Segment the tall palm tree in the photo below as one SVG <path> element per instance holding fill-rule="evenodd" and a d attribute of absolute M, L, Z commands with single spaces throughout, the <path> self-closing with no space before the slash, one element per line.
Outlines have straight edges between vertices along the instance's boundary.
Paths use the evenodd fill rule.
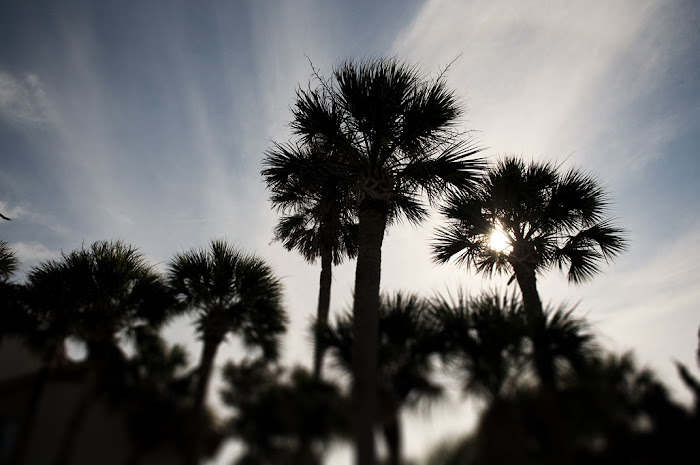
<path fill-rule="evenodd" d="M 297 177 L 289 176 L 286 183 L 276 186 L 270 196 L 271 203 L 279 210 L 286 213 L 279 221 L 274 231 L 275 240 L 281 241 L 287 250 L 297 250 L 308 262 L 313 263 L 320 257 L 321 265 L 319 292 L 316 319 L 320 326 L 325 325 L 329 315 L 333 266 L 341 264 L 346 256 L 351 259 L 357 255 L 358 231 L 351 190 L 344 180 L 331 176 L 324 177 L 316 184 L 301 189 Z M 276 145 L 267 153 L 262 174 L 283 162 L 288 152 L 295 152 L 303 161 L 311 166 L 324 161 L 325 156 L 319 147 L 305 147 Z M 321 377 L 323 352 L 315 336 L 313 370 L 316 377 Z"/>
<path fill-rule="evenodd" d="M 298 89 L 291 126 L 303 146 L 318 146 L 327 159 L 314 167 L 309 165 L 293 144 L 281 157 L 268 158 L 264 176 L 270 190 L 275 191 L 287 184 L 290 177 L 297 177 L 299 189 L 305 190 L 329 176 L 344 180 L 354 193 L 358 220 L 358 254 L 355 278 L 354 323 L 355 342 L 354 373 L 356 463 L 366 465 L 375 464 L 375 450 L 372 428 L 376 412 L 375 378 L 377 369 L 377 341 L 382 242 L 387 225 L 391 220 L 403 218 L 417 223 L 428 215 L 420 194 L 434 201 L 452 187 L 465 188 L 471 185 L 482 163 L 472 157 L 481 150 L 468 141 L 462 141 L 456 123 L 462 111 L 455 94 L 447 88 L 442 74 L 434 78 L 426 78 L 414 67 L 394 59 L 373 59 L 360 62 L 346 61 L 334 69 L 331 80 L 320 79 L 317 88 Z"/>
<path fill-rule="evenodd" d="M 441 346 L 435 334 L 429 314 L 429 303 L 416 295 L 398 292 L 392 295 L 382 295 L 379 316 L 379 333 L 378 370 L 375 383 L 375 388 L 378 394 L 379 403 L 376 421 L 382 428 L 388 452 L 388 464 L 397 465 L 401 464 L 402 432 L 400 420 L 400 410 L 407 406 L 414 406 L 421 401 L 435 399 L 442 394 L 442 387 L 431 378 L 434 367 L 432 358 L 437 353 Z M 354 347 L 353 314 L 347 313 L 336 319 L 334 324 L 328 325 L 322 333 L 322 343 L 327 346 L 335 366 L 345 373 L 352 373 Z"/>
<path fill-rule="evenodd" d="M 193 401 L 193 444 L 187 461 L 193 465 L 197 463 L 202 445 L 198 433 L 217 349 L 229 334 L 239 335 L 245 346 L 261 350 L 264 357 L 270 359 L 277 358 L 279 349 L 279 336 L 285 331 L 287 318 L 282 306 L 282 285 L 271 269 L 261 258 L 243 253 L 222 240 L 213 240 L 208 249 L 199 248 L 175 256 L 169 264 L 169 282 L 182 304 L 196 316 L 196 329 L 202 341 L 202 346 Z"/>
<path fill-rule="evenodd" d="M 567 269 L 568 278 L 573 284 L 585 281 L 600 272 L 600 262 L 612 260 L 625 250 L 627 243 L 623 230 L 613 226 L 608 215 L 609 201 L 598 181 L 592 176 L 575 169 L 562 173 L 553 163 L 525 162 L 515 157 L 507 157 L 488 170 L 477 189 L 452 193 L 442 211 L 448 222 L 448 226 L 438 229 L 433 246 L 433 259 L 442 264 L 455 257 L 457 263 L 473 267 L 477 271 L 488 275 L 503 272 L 512 273 L 522 293 L 525 306 L 531 313 L 542 314 L 542 305 L 536 286 L 536 275 L 552 268 Z M 499 230 L 505 235 L 507 244 L 498 250 L 490 246 L 491 238 L 495 230 Z"/>

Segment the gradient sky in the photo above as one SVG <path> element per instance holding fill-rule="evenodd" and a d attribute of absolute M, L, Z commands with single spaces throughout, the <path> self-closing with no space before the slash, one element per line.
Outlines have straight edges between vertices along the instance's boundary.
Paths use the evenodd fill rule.
<path fill-rule="evenodd" d="M 570 304 L 593 323 L 606 345 L 615 351 L 634 350 L 642 364 L 652 366 L 680 399 L 689 399 L 674 371 L 673 359 L 693 366 L 700 312 L 700 181 L 700 3 L 694 0 L 564 1 L 473 0 L 381 1 L 129 1 L 3 1 L 0 30 L 0 211 L 14 220 L 0 224 L 0 235 L 20 255 L 23 273 L 38 262 L 100 239 L 121 239 L 141 248 L 151 261 L 162 266 L 175 254 L 220 236 L 267 259 L 283 278 L 292 325 L 285 342 L 285 362 L 309 365 L 311 351 L 305 327 L 315 308 L 319 269 L 270 241 L 277 214 L 270 210 L 259 172 L 262 154 L 272 141 L 287 141 L 295 87 L 309 82 L 312 64 L 326 76 L 341 59 L 393 55 L 420 65 L 426 73 L 437 73 L 453 61 L 446 78 L 468 108 L 463 123 L 487 149 L 485 155 L 494 160 L 504 154 L 519 154 L 528 159 L 555 160 L 596 174 L 609 191 L 618 223 L 630 231 L 631 249 L 594 281 L 572 288 L 556 273 L 538 282 L 544 302 Z M 439 216 L 419 227 L 393 226 L 385 239 L 382 288 L 423 292 L 505 288 L 505 279 L 484 280 L 452 265 L 435 266 L 430 261 L 427 243 Z M 437 439 L 465 431 L 473 419 L 470 408 L 445 402 L 428 415 L 408 415 L 407 454 L 416 456 Z M 343 265 L 334 273 L 333 311 L 343 310 L 349 306 L 355 265 Z M 189 342 L 193 334 L 184 320 L 167 330 L 172 341 Z M 240 352 L 234 343 L 221 350 L 220 362 Z"/>

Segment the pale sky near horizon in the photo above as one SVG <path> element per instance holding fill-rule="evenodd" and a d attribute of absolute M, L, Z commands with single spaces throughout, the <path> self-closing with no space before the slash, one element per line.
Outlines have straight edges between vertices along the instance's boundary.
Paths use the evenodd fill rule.
<path fill-rule="evenodd" d="M 588 317 L 607 346 L 616 351 L 633 350 L 641 364 L 653 367 L 679 398 L 688 400 L 672 366 L 675 359 L 695 368 L 700 292 L 700 182 L 700 3 L 694 0 L 528 1 L 507 0 L 301 1 L 5 1 L 0 27 L 0 211 L 13 221 L 0 223 L 0 236 L 19 254 L 25 273 L 32 265 L 96 240 L 119 238 L 138 247 L 161 268 L 174 254 L 222 237 L 267 259 L 282 277 L 292 325 L 285 341 L 285 362 L 309 365 L 310 355 L 306 323 L 315 310 L 319 265 L 311 266 L 271 241 L 276 215 L 270 208 L 260 174 L 262 154 L 272 141 L 287 141 L 295 86 L 308 84 L 312 64 L 326 76 L 342 59 L 393 55 L 419 65 L 425 73 L 437 73 L 454 60 L 445 77 L 467 108 L 462 122 L 487 149 L 483 154 L 493 161 L 504 154 L 519 154 L 528 159 L 553 160 L 594 173 L 608 189 L 618 224 L 629 230 L 630 250 L 590 283 L 574 287 L 554 272 L 538 282 L 544 302 L 577 304 L 577 314 Z M 451 265 L 437 267 L 430 261 L 427 244 L 439 216 L 420 226 L 393 225 L 384 242 L 382 288 L 388 291 L 402 289 L 425 293 L 505 287 L 505 279 L 486 280 Z M 408 415 L 407 455 L 417 457 L 439 438 L 466 431 L 470 408 L 446 403 L 427 417 Z M 354 262 L 338 267 L 334 276 L 332 311 L 345 310 L 350 302 Z M 167 332 L 173 341 L 191 341 L 187 321 L 181 321 Z M 237 354 L 235 344 L 221 350 L 220 362 Z"/>

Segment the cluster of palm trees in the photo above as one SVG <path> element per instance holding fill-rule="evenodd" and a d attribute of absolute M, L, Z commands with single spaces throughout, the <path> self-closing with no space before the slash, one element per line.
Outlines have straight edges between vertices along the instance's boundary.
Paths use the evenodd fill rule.
<path fill-rule="evenodd" d="M 272 361 L 278 359 L 280 339 L 286 328 L 286 315 L 282 305 L 282 285 L 270 267 L 259 257 L 241 252 L 221 240 L 213 240 L 209 247 L 178 254 L 169 263 L 166 277 L 156 272 L 137 249 L 120 241 L 100 241 L 34 267 L 21 285 L 8 280 L 17 266 L 17 259 L 4 241 L 0 246 L 3 310 L 0 337 L 17 336 L 41 357 L 42 367 L 36 378 L 32 394 L 8 463 L 27 463 L 31 439 L 38 440 L 34 432 L 39 405 L 50 380 L 75 379 L 81 387 L 80 399 L 62 431 L 56 432 L 63 435 L 53 464 L 72 464 L 77 440 L 88 413 L 98 399 L 109 399 L 125 410 L 132 437 L 131 463 L 136 464 L 152 448 L 167 444 L 176 449 L 193 465 L 216 450 L 217 441 L 223 434 L 206 405 L 206 397 L 218 348 L 230 334 L 237 337 L 259 360 Z M 202 345 L 200 361 L 194 370 L 189 370 L 185 349 L 179 346 L 169 347 L 158 332 L 171 319 L 182 314 L 191 314 Z M 66 344 L 69 340 L 82 342 L 86 351 L 85 360 L 76 364 L 67 357 Z"/>
<path fill-rule="evenodd" d="M 626 247 L 625 233 L 608 218 L 608 199 L 595 178 L 574 168 L 562 173 L 554 163 L 528 163 L 510 156 L 490 167 L 476 157 L 481 149 L 455 127 L 461 109 L 453 93 L 448 90 L 441 74 L 433 78 L 420 75 L 416 68 L 393 59 L 341 63 L 327 80 L 316 74 L 316 86 L 298 90 L 291 127 L 297 140 L 286 144 L 274 144 L 265 156 L 263 172 L 274 206 L 284 214 L 276 233 L 288 249 L 297 249 L 309 260 L 322 256 L 320 252 L 357 255 L 353 311 L 329 326 L 327 302 L 331 280 L 322 278 L 316 330 L 315 374 L 319 376 L 325 347 L 331 348 L 334 362 L 352 375 L 354 435 L 357 464 L 375 464 L 374 424 L 382 425 L 391 463 L 399 463 L 400 437 L 397 409 L 417 393 L 436 395 L 440 390 L 429 377 L 433 355 L 459 362 L 467 389 L 487 395 L 497 412 L 506 397 L 523 390 L 523 380 L 534 379 L 542 422 L 541 447 L 555 463 L 573 463 L 577 451 L 557 412 L 566 405 L 560 395 L 567 377 L 579 375 L 599 363 L 598 349 L 584 322 L 565 309 L 545 311 L 535 283 L 538 274 L 553 268 L 565 270 L 571 283 L 585 281 L 600 272 L 600 262 L 614 260 Z M 423 200 L 433 204 L 445 200 L 439 209 L 447 221 L 433 241 L 433 258 L 441 264 L 452 259 L 485 274 L 508 272 L 521 290 L 522 302 L 493 296 L 430 304 L 415 295 L 380 296 L 381 248 L 386 227 L 398 218 L 418 223 L 428 215 Z M 490 244 L 495 230 L 505 237 L 505 243 L 499 250 Z M 516 455 L 522 463 L 529 456 L 521 449 Z M 322 270 L 330 269 L 330 259 L 322 260 Z M 480 460 L 489 460 L 487 446 Z"/>
<path fill-rule="evenodd" d="M 637 368 L 630 355 L 614 357 L 603 352 L 588 325 L 570 309 L 545 307 L 537 289 L 537 276 L 550 269 L 564 270 L 572 284 L 591 278 L 626 249 L 625 232 L 610 221 L 606 194 L 595 178 L 579 170 L 507 156 L 493 165 L 479 157 L 481 150 L 457 124 L 463 108 L 441 74 L 432 77 L 395 58 L 342 62 L 328 78 L 317 76 L 307 88 L 299 88 L 292 111 L 293 141 L 273 144 L 264 156 L 262 173 L 273 206 L 281 215 L 273 236 L 289 250 L 297 250 L 308 262 L 321 261 L 312 369 L 282 367 L 277 361 L 286 323 L 280 280 L 263 260 L 215 239 L 209 246 L 174 255 L 162 277 L 136 249 L 121 242 L 98 242 L 32 268 L 22 285 L 9 280 L 19 264 L 4 242 L 0 243 L 0 296 L 4 308 L 0 336 L 15 335 L 41 355 L 42 367 L 12 450 L 12 463 L 25 463 L 41 395 L 50 379 L 69 373 L 81 383 L 81 397 L 67 423 L 55 463 L 70 464 L 80 430 L 94 401 L 108 398 L 124 410 L 132 434 L 130 464 L 141 463 L 155 447 L 173 447 L 188 465 L 212 454 L 224 437 L 236 437 L 245 445 L 237 464 L 318 464 L 332 439 L 352 437 L 357 465 L 376 464 L 375 432 L 381 431 L 390 465 L 402 464 L 402 409 L 440 398 L 446 389 L 441 378 L 456 377 L 466 393 L 482 399 L 485 406 L 477 429 L 470 437 L 436 451 L 433 463 L 652 463 L 652 447 L 675 448 L 692 458 L 690 437 L 700 431 L 700 409 L 690 412 L 676 405 L 653 373 Z M 453 262 L 484 274 L 506 273 L 517 286 L 508 296 L 494 292 L 476 296 L 421 296 L 411 292 L 380 293 L 381 255 L 386 228 L 402 220 L 417 224 L 428 216 L 434 206 L 445 219 L 431 243 L 433 259 L 438 263 Z M 222 400 L 233 411 L 222 421 L 206 406 L 218 350 L 230 334 L 239 338 L 246 350 L 245 358 L 224 366 Z M 169 347 L 158 333 L 174 316 L 191 314 L 202 347 L 196 368 L 190 368 L 183 347 Z M 357 258 L 352 310 L 330 318 L 332 266 Z M 69 362 L 64 348 L 68 339 L 82 341 L 88 354 L 82 363 Z M 679 372 L 700 403 L 700 384 L 687 368 L 679 365 Z M 504 238 L 499 248 L 492 245 L 495 230 Z"/>

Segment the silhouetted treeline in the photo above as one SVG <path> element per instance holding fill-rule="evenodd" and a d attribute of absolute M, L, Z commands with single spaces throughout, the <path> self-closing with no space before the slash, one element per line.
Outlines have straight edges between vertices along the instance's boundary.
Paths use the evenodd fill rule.
<path fill-rule="evenodd" d="M 515 464 L 700 463 L 693 445 L 699 434 L 700 383 L 688 367 L 678 364 L 679 375 L 696 399 L 692 410 L 677 404 L 652 371 L 638 367 L 630 354 L 616 355 L 602 349 L 591 327 L 570 308 L 545 306 L 536 283 L 542 272 L 563 270 L 572 285 L 592 278 L 627 249 L 627 234 L 609 215 L 610 200 L 595 177 L 578 169 L 508 157 L 491 164 L 479 157 L 482 150 L 457 123 L 464 110 L 442 73 L 427 76 L 414 66 L 391 57 L 342 62 L 325 78 L 316 69 L 309 85 L 298 88 L 292 108 L 292 140 L 273 144 L 264 154 L 262 172 L 273 207 L 282 215 L 272 234 L 286 248 L 321 264 L 315 321 L 308 333 L 313 346 L 312 370 L 281 365 L 279 358 L 287 323 L 281 280 L 264 260 L 218 240 L 172 257 L 163 276 L 135 248 L 120 241 L 100 241 L 34 267 L 21 282 L 12 280 L 19 263 L 5 242 L 0 242 L 0 336 L 6 353 L 18 344 L 33 354 L 35 368 L 0 383 L 0 459 L 7 464 L 41 465 L 200 463 L 217 452 L 225 440 L 235 439 L 243 445 L 236 464 L 320 464 L 331 442 L 353 440 L 356 465 L 376 464 L 375 432 L 381 432 L 390 465 L 403 464 L 402 411 L 440 399 L 448 389 L 441 380 L 458 380 L 463 395 L 479 397 L 484 405 L 476 431 L 462 441 L 439 448 L 429 460 L 436 464 Z M 444 219 L 430 245 L 435 263 L 453 262 L 484 275 L 506 274 L 514 293 L 426 297 L 405 291 L 380 293 L 382 249 L 387 228 L 402 221 L 418 224 L 435 206 Z M 332 267 L 347 258 L 357 260 L 352 310 L 331 316 Z M 168 345 L 161 332 L 174 317 L 189 316 L 202 347 L 193 365 L 186 347 Z M 215 362 L 222 345 L 236 337 L 244 351 L 219 370 Z M 221 375 L 223 387 L 219 395 L 226 408 L 215 412 L 210 395 L 212 380 Z M 83 346 L 85 357 L 78 361 L 67 356 L 67 343 Z"/>

